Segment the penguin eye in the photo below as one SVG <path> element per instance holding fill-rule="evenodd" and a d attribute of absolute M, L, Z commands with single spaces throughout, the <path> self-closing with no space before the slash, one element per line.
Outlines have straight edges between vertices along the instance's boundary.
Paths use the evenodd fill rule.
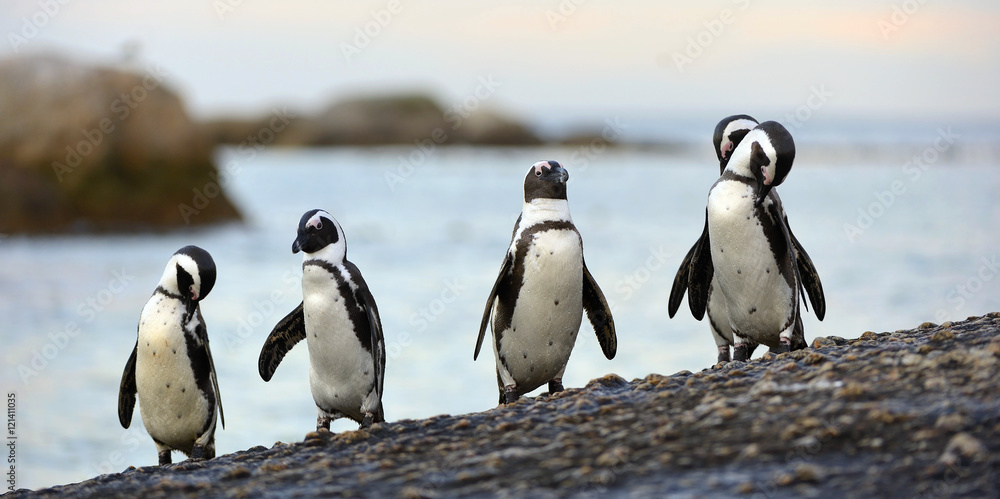
<path fill-rule="evenodd" d="M 316 225 L 315 226 L 316 229 L 319 230 L 323 228 L 323 224 L 322 221 L 317 221 Z"/>
<path fill-rule="evenodd" d="M 536 172 L 536 177 L 540 177 L 542 174 L 541 170 L 537 169 L 536 168 L 535 174 Z"/>

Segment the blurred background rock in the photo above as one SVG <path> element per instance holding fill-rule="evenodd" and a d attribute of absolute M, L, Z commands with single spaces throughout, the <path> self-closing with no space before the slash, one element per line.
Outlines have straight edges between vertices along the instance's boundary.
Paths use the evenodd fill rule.
<path fill-rule="evenodd" d="M 188 115 L 181 99 L 154 68 L 122 68 L 85 65 L 50 53 L 31 57 L 13 57 L 0 62 L 0 166 L 0 233 L 47 233 L 73 231 L 150 231 L 193 224 L 199 225 L 240 219 L 240 213 L 221 191 L 200 208 L 198 215 L 185 217 L 181 205 L 192 205 L 196 190 L 217 181 L 218 174 L 212 158 L 214 145 Z"/>

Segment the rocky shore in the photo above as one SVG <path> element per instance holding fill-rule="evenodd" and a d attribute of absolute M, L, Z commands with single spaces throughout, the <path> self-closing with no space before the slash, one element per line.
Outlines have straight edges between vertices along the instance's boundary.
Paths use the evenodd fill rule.
<path fill-rule="evenodd" d="M 181 496 L 266 497 L 351 496 L 405 497 L 472 496 L 558 497 L 571 495 L 652 497 L 674 494 L 696 497 L 997 497 L 1000 492 L 1000 312 L 981 317 L 884 333 L 864 332 L 859 338 L 819 337 L 805 350 L 666 376 L 655 374 L 629 382 L 613 374 L 592 381 L 583 388 L 523 399 L 514 405 L 470 414 L 377 424 L 368 430 L 308 433 L 302 442 L 253 448 L 204 462 L 186 461 L 171 466 L 138 468 L 48 490 L 15 492 L 12 497 L 168 497 Z"/>

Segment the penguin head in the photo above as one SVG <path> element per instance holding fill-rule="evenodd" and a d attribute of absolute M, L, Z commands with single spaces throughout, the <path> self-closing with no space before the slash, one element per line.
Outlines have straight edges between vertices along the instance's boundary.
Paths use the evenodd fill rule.
<path fill-rule="evenodd" d="M 746 177 L 752 177 L 755 181 L 755 206 L 761 206 L 771 189 L 781 184 L 791 169 L 795 154 L 794 141 L 785 127 L 774 121 L 768 121 L 758 125 L 746 135 L 734 153 L 726 169 Z"/>
<path fill-rule="evenodd" d="M 313 209 L 305 213 L 299 221 L 297 236 L 292 245 L 292 252 L 297 253 L 301 251 L 308 255 L 323 252 L 322 258 L 331 262 L 336 263 L 346 258 L 346 242 L 342 229 L 339 224 L 328 212 L 318 209 Z"/>
<path fill-rule="evenodd" d="M 758 121 L 748 115 L 742 114 L 727 117 L 720 121 L 715 128 L 713 136 L 713 141 L 715 152 L 720 163 L 720 175 L 725 169 L 734 151 L 748 132 L 758 125 Z"/>
<path fill-rule="evenodd" d="M 208 295 L 214 286 L 216 279 L 216 267 L 213 259 L 207 251 L 197 246 L 189 245 L 180 249 L 172 255 L 160 280 L 160 286 L 172 293 L 179 294 L 183 300 L 189 303 L 197 303 Z"/>
<path fill-rule="evenodd" d="M 524 182 L 524 202 L 530 202 L 535 199 L 567 199 L 566 183 L 569 177 L 568 172 L 555 160 L 536 162 L 527 172 Z"/>

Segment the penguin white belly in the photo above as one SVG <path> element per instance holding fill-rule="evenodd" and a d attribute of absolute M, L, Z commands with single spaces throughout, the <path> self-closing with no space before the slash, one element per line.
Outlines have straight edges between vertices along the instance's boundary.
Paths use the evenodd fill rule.
<path fill-rule="evenodd" d="M 182 313 L 182 305 L 175 299 L 157 295 L 144 307 L 140 320 L 136 366 L 136 385 L 141 417 L 148 434 L 154 439 L 170 447 L 189 453 L 203 431 L 212 409 L 209 401 L 198 387 L 191 364 L 184 335 L 179 319 Z"/>
<path fill-rule="evenodd" d="M 579 331 L 582 319 L 582 284 L 583 280 L 582 249 L 579 236 L 574 230 L 551 230 L 536 234 L 525 257 L 524 279 L 515 304 L 510 327 L 501 333 L 500 352 L 505 359 L 504 363 L 519 392 L 526 393 L 557 377 L 564 370 Z M 506 385 L 512 380 L 501 379 Z"/>
<path fill-rule="evenodd" d="M 346 301 L 337 288 L 337 284 L 329 273 L 317 267 L 306 266 L 303 276 L 303 288 L 311 291 L 304 293 L 303 309 L 310 362 L 310 386 L 314 400 L 319 407 L 327 411 L 338 411 L 358 420 L 362 419 L 362 403 L 374 386 L 374 369 L 371 353 L 365 350 L 358 340 L 348 313 Z"/>
<path fill-rule="evenodd" d="M 729 320 L 727 306 L 727 302 L 721 290 L 719 290 L 714 276 L 710 287 L 706 310 L 710 321 L 710 327 L 713 332 L 719 346 L 723 346 L 718 341 L 724 341 L 727 346 L 733 344 L 733 335 Z"/>
<path fill-rule="evenodd" d="M 720 182 L 710 193 L 708 206 L 709 230 L 716 291 L 721 291 L 726 301 L 726 309 L 731 326 L 744 335 L 773 347 L 779 343 L 779 334 L 786 326 L 794 301 L 793 291 L 779 271 L 779 267 L 763 229 L 755 217 L 753 204 L 754 196 L 751 186 L 735 181 Z"/>

